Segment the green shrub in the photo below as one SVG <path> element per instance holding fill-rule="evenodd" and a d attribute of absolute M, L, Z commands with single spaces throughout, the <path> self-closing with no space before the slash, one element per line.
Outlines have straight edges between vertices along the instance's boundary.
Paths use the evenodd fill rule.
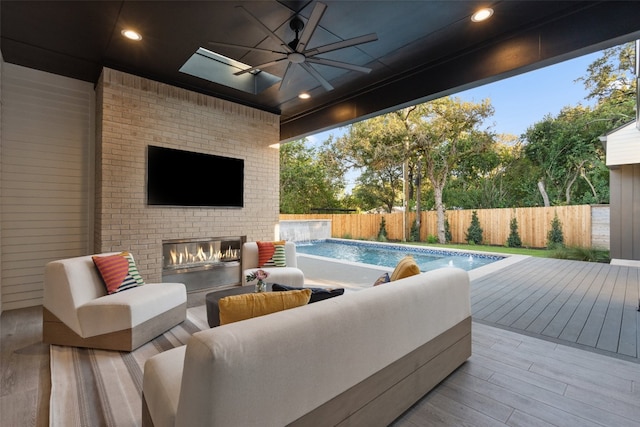
<path fill-rule="evenodd" d="M 593 248 L 572 247 L 558 246 L 550 255 L 552 258 L 591 262 L 610 263 L 610 254 L 608 250 Z"/>
<path fill-rule="evenodd" d="M 381 220 L 380 227 L 378 232 L 377 239 L 379 241 L 385 242 L 389 239 L 388 238 L 386 227 L 386 221 L 384 215 Z"/>
<path fill-rule="evenodd" d="M 471 224 L 468 228 L 466 235 L 466 239 L 467 243 L 472 244 L 482 244 L 483 240 L 482 234 L 483 230 L 482 229 L 477 215 L 477 211 L 473 211 L 472 214 Z"/>
<path fill-rule="evenodd" d="M 449 223 L 447 218 L 446 217 L 444 221 L 445 235 L 445 243 L 450 243 L 452 240 L 452 235 L 450 229 Z"/>
<path fill-rule="evenodd" d="M 515 217 L 510 220 L 510 233 L 506 243 L 507 247 L 512 247 L 517 248 L 522 247 L 522 243 L 521 239 L 519 235 L 518 228 L 517 220 Z"/>
<path fill-rule="evenodd" d="M 410 241 L 415 242 L 419 242 L 420 240 L 420 231 L 418 227 L 417 222 L 418 221 L 414 220 L 411 227 L 410 234 Z"/>
<path fill-rule="evenodd" d="M 427 243 L 431 244 L 435 244 L 438 243 L 438 237 L 435 235 L 428 235 L 427 238 Z"/>
<path fill-rule="evenodd" d="M 564 246 L 564 240 L 562 228 L 562 225 L 556 213 L 551 223 L 551 228 L 547 235 L 547 247 L 550 249 L 555 249 L 560 248 Z"/>

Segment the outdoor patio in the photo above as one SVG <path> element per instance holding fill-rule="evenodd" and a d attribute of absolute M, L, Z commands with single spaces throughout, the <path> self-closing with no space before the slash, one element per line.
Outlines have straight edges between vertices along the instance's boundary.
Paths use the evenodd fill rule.
<path fill-rule="evenodd" d="M 640 314 L 637 310 L 639 268 L 561 260 L 515 257 L 472 272 L 473 351 L 470 359 L 395 422 L 394 426 L 608 426 L 638 426 L 640 418 L 640 361 L 638 353 Z M 2 373 L 3 395 L 1 424 L 18 420 L 24 425 L 46 425 L 48 416 L 49 352 L 41 342 L 41 309 L 35 307 L 8 311 L 2 314 Z M 333 269 L 317 258 L 300 257 L 299 266 L 308 269 L 308 282 L 333 286 L 337 284 L 331 277 L 324 277 L 313 272 L 344 274 L 348 290 L 356 293 L 359 280 L 362 287 L 370 285 L 368 279 L 381 271 L 366 271 L 363 267 L 345 264 Z"/>

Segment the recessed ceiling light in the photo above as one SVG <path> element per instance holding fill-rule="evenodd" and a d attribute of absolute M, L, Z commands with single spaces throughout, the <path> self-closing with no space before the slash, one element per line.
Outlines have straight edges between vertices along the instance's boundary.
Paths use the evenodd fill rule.
<path fill-rule="evenodd" d="M 311 97 L 309 93 L 304 92 L 302 93 L 301 93 L 297 96 L 301 99 L 309 99 Z"/>
<path fill-rule="evenodd" d="M 485 20 L 489 18 L 493 15 L 493 9 L 489 8 L 485 8 L 479 10 L 472 15 L 471 20 L 474 22 L 480 22 Z"/>
<path fill-rule="evenodd" d="M 135 31 L 130 29 L 125 29 L 121 31 L 121 34 L 125 37 L 131 40 L 138 41 L 142 39 L 141 35 Z"/>

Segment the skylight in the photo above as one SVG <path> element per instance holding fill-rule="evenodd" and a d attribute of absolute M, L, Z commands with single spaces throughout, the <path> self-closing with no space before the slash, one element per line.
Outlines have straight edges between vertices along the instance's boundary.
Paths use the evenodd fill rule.
<path fill-rule="evenodd" d="M 181 72 L 210 81 L 214 83 L 220 84 L 249 93 L 258 94 L 281 80 L 280 77 L 267 73 L 261 70 L 257 70 L 237 76 L 233 73 L 251 68 L 251 66 L 224 56 L 209 50 L 200 47 L 185 63 L 180 69 Z"/>

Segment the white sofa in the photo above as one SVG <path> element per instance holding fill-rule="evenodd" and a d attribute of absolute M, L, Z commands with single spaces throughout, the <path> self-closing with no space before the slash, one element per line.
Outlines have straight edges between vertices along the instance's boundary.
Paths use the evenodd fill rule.
<path fill-rule="evenodd" d="M 90 255 L 49 262 L 45 267 L 43 311 L 43 343 L 126 351 L 131 351 L 185 320 L 186 316 L 186 289 L 183 283 L 172 283 L 147 284 L 107 296 L 106 288 Z M 118 252 L 99 255 L 112 255 Z"/>
<path fill-rule="evenodd" d="M 253 283 L 246 280 L 246 276 L 259 268 L 269 273 L 268 282 L 275 283 L 297 287 L 302 287 L 304 284 L 304 274 L 297 266 L 296 248 L 295 243 L 287 241 L 285 244 L 285 249 L 286 267 L 258 267 L 259 252 L 257 242 L 247 242 L 243 244 L 242 251 L 242 286 Z"/>
<path fill-rule="evenodd" d="M 380 426 L 389 424 L 463 363 L 471 354 L 471 327 L 469 278 L 465 270 L 445 268 L 303 306 L 206 330 L 193 335 L 186 345 L 159 354 L 146 361 L 143 382 L 143 426 L 167 427 L 172 426 L 261 426 L 266 427 L 326 425 Z"/>

